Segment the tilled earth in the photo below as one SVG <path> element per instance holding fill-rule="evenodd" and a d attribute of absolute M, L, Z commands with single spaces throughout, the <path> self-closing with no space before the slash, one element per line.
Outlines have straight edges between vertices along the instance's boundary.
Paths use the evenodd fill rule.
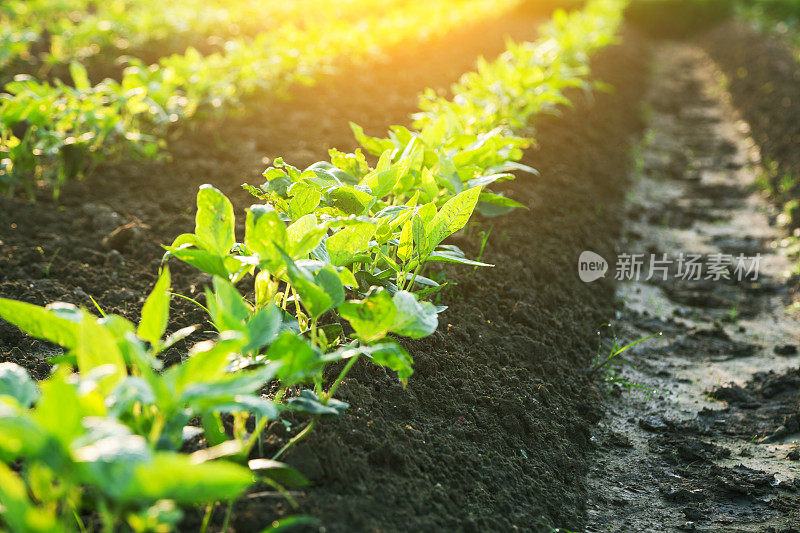
<path fill-rule="evenodd" d="M 259 531 L 276 519 L 297 512 L 319 517 L 328 531 L 552 530 L 629 531 L 793 531 L 800 527 L 798 486 L 800 377 L 797 355 L 800 321 L 786 310 L 796 296 L 786 278 L 791 264 L 776 245 L 786 232 L 775 226 L 776 210 L 753 186 L 767 157 L 789 171 L 797 166 L 797 68 L 780 45 L 732 22 L 695 41 L 650 41 L 627 29 L 622 43 L 603 52 L 593 61 L 593 76 L 615 87 L 613 91 L 574 95 L 576 106 L 535 123 L 537 144 L 524 158 L 542 174 L 521 177 L 505 191 L 531 208 L 497 219 L 477 220 L 452 240 L 475 256 L 484 230 L 492 232 L 483 259 L 497 266 L 491 269 L 447 268 L 440 330 L 428 339 L 406 343 L 415 358 L 415 373 L 404 390 L 393 375 L 360 361 L 339 390 L 352 407 L 341 419 L 324 422 L 286 457 L 313 481 L 311 487 L 294 495 L 301 506 L 293 510 L 277 494 L 258 489 L 237 502 L 232 520 L 235 531 Z M 480 55 L 493 56 L 504 48 L 503 38 L 531 39 L 545 10 L 526 8 L 430 42 L 410 44 L 371 64 L 340 71 L 311 88 L 296 88 L 290 102 L 254 97 L 236 118 L 202 122 L 170 140 L 171 157 L 162 161 L 107 163 L 65 190 L 59 205 L 43 193 L 35 204 L 23 198 L 0 198 L 0 295 L 41 304 L 61 300 L 92 307 L 91 296 L 106 310 L 135 319 L 155 278 L 162 252 L 159 245 L 192 228 L 196 186 L 211 182 L 231 196 L 239 214 L 254 200 L 238 188 L 242 182 L 258 183 L 268 158 L 280 155 L 300 167 L 325 157 L 328 148 L 353 149 L 349 119 L 378 134 L 394 123 L 408 124 L 419 91 L 429 86 L 443 90 Z M 680 253 L 761 255 L 758 279 L 679 280 L 673 265 L 665 281 L 643 269 L 640 281 L 617 281 L 612 274 L 617 256 L 631 253 L 676 255 Z M 55 350 L 0 322 L 0 361 L 19 361 L 41 379 Z M 623 353 L 626 363 L 591 370 L 593 361 L 602 359 L 608 322 L 623 342 L 663 333 Z M 585 249 L 609 259 L 611 273 L 591 283 L 581 282 L 575 265 Z M 201 300 L 207 277 L 174 263 L 174 290 Z M 173 329 L 204 322 L 204 315 L 183 299 L 172 303 Z M 275 450 L 294 433 L 278 423 L 271 427 L 265 452 Z M 189 512 L 182 529 L 196 531 L 199 517 Z M 173 347 L 166 359 L 177 360 L 188 346 Z M 764 85 L 781 98 L 773 106 Z M 213 515 L 216 528 L 223 518 L 221 508 Z"/>
<path fill-rule="evenodd" d="M 619 381 L 609 387 L 608 415 L 593 435 L 599 447 L 590 483 L 589 531 L 656 531 L 673 530 L 724 531 L 796 531 L 800 524 L 800 462 L 796 441 L 800 436 L 797 412 L 800 404 L 797 344 L 800 339 L 800 320 L 788 310 L 793 297 L 786 280 L 791 264 L 775 245 L 784 232 L 772 226 L 775 212 L 763 194 L 754 188 L 763 159 L 749 127 L 734 108 L 720 69 L 701 47 L 688 42 L 663 42 L 655 55 L 651 89 L 646 102 L 647 130 L 637 154 L 625 236 L 616 253 L 645 253 L 641 279 L 621 281 L 618 291 L 623 303 L 614 330 L 626 342 L 662 333 L 631 348 L 607 374 Z M 678 270 L 676 261 L 667 273 L 654 269 L 648 273 L 647 260 L 653 253 L 659 260 L 665 252 L 674 262 L 680 254 L 703 254 L 706 266 L 717 253 L 735 258 L 719 277 L 706 267 L 699 279 Z M 757 279 L 745 273 L 755 256 L 760 256 Z M 746 269 L 737 273 L 735 266 L 740 253 Z"/>
<path fill-rule="evenodd" d="M 467 530 L 548 529 L 552 525 L 579 531 L 585 522 L 587 454 L 600 400 L 584 373 L 594 352 L 594 329 L 613 315 L 613 282 L 581 284 L 573 267 L 580 251 L 589 247 L 608 254 L 620 232 L 630 140 L 641 131 L 638 103 L 643 93 L 648 46 L 632 32 L 627 34 L 623 45 L 611 47 L 594 60 L 594 76 L 616 87 L 614 93 L 574 94 L 576 106 L 536 124 L 538 145 L 525 159 L 542 172 L 538 178 L 522 176 L 507 192 L 530 207 L 502 219 L 479 220 L 453 240 L 475 256 L 482 231 L 492 231 L 484 259 L 498 266 L 487 270 L 447 269 L 451 287 L 441 298 L 450 307 L 441 318 L 441 330 L 427 340 L 407 344 L 416 361 L 416 372 L 404 390 L 394 375 L 359 362 L 339 391 L 352 407 L 341 419 L 324 423 L 286 458 L 312 480 L 313 487 L 295 495 L 301 509 L 289 509 L 281 498 L 260 490 L 241 498 L 234 511 L 235 531 L 258 531 L 281 516 L 299 511 L 320 518 L 328 531 Z M 268 157 L 282 155 L 300 167 L 325 157 L 328 147 L 354 148 L 347 121 L 362 123 L 370 134 L 382 132 L 392 123 L 405 123 L 416 107 L 416 94 L 427 86 L 443 88 L 473 66 L 478 53 L 491 57 L 503 49 L 505 36 L 530 40 L 543 13 L 529 8 L 461 30 L 443 40 L 405 47 L 379 62 L 332 76 L 315 87 L 297 89 L 290 103 L 254 99 L 237 119 L 196 124 L 195 130 L 171 141 L 171 159 L 153 163 L 131 162 L 101 165 L 87 180 L 63 191 L 61 205 L 42 195 L 35 204 L 23 199 L 0 199 L 0 295 L 42 304 L 58 299 L 92 307 L 91 296 L 107 311 L 135 318 L 155 278 L 161 254 L 159 246 L 192 227 L 194 197 L 198 185 L 209 181 L 231 195 L 239 213 L 253 200 L 237 188 L 242 181 L 257 183 Z M 18 361 L 39 377 L 47 375 L 52 347 L 26 337 L 7 324 L 0 324 L 0 361 Z M 172 265 L 174 290 L 199 299 L 208 278 L 178 264 Z M 172 303 L 172 329 L 204 322 L 204 316 L 184 300 Z M 282 424 L 274 425 L 266 451 L 274 450 L 290 436 Z M 196 531 L 198 517 L 189 513 L 183 529 Z M 187 349 L 175 347 L 166 357 L 174 361 Z M 218 528 L 224 510 L 213 514 Z"/>

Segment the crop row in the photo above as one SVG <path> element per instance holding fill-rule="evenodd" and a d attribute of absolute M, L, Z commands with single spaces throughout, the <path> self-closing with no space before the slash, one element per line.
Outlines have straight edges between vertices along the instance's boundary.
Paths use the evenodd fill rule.
<path fill-rule="evenodd" d="M 442 309 L 425 300 L 441 288 L 425 274 L 432 262 L 449 262 L 486 267 L 443 240 L 466 224 L 476 208 L 492 216 L 520 205 L 487 189 L 493 183 L 513 178 L 512 170 L 534 171 L 518 163 L 531 140 L 513 134 L 537 114 L 554 111 L 570 86 L 587 88 L 589 53 L 614 39 L 624 0 L 591 0 L 581 12 L 556 14 L 535 43 L 511 44 L 505 54 L 462 78 L 451 102 L 423 94 L 417 130 L 394 126 L 386 137 L 370 137 L 352 126 L 363 149 L 378 158 L 374 168 L 360 149 L 350 154 L 331 149 L 329 159 L 301 171 L 279 159 L 263 173 L 267 181 L 259 187 L 245 186 L 261 201 L 246 211 L 244 239 L 237 238 L 233 205 L 220 191 L 206 184 L 198 192 L 195 232 L 181 235 L 167 249 L 165 260 L 176 258 L 213 276 L 201 305 L 219 336 L 192 346 L 184 361 L 163 370 L 158 354 L 194 332 L 190 326 L 166 336 L 171 291 L 169 269 L 165 265 L 136 326 L 119 316 L 97 316 L 67 304 L 54 304 L 45 308 L 0 298 L 0 316 L 32 335 L 64 346 L 66 353 L 54 359 L 55 372 L 37 386 L 20 366 L 0 364 L 0 500 L 5 525 L 16 531 L 47 531 L 125 527 L 139 532 L 170 528 L 182 517 L 178 505 L 232 502 L 250 485 L 258 482 L 279 491 L 306 483 L 301 474 L 277 460 L 322 418 L 337 416 L 349 406 L 333 397 L 345 376 L 360 358 L 395 371 L 404 384 L 413 373 L 413 359 L 394 337 L 422 338 L 435 332 Z M 266 459 L 262 440 L 268 424 L 290 410 L 305 416 L 306 426 Z M 192 454 L 183 453 L 188 443 L 205 442 Z"/>
<path fill-rule="evenodd" d="M 779 35 L 781 39 L 788 41 L 793 48 L 796 60 L 800 60 L 800 4 L 793 0 L 741 0 L 737 5 L 739 15 L 752 23 L 761 31 L 765 33 L 774 33 Z"/>
<path fill-rule="evenodd" d="M 233 3 L 222 0 L 182 0 L 178 2 L 162 2 L 158 0 L 119 0 L 104 2 L 89 0 L 9 0 L 0 7 L 0 68 L 26 61 L 40 61 L 46 68 L 76 60 L 83 60 L 101 53 L 106 56 L 140 50 L 150 45 L 175 51 L 193 41 L 209 45 L 222 45 L 229 39 L 237 37 L 252 37 L 282 24 L 299 24 L 312 20 L 316 23 L 343 20 L 354 23 L 361 19 L 365 9 L 379 13 L 387 11 L 393 4 L 387 0 L 374 0 L 367 4 L 354 0 L 337 0 L 321 3 L 317 0 L 299 0 L 292 2 L 279 2 L 272 0 L 244 0 Z"/>
<path fill-rule="evenodd" d="M 71 86 L 56 80 L 54 84 L 23 76 L 5 86 L 5 95 L 0 95 L 0 192 L 11 192 L 21 184 L 31 195 L 38 183 L 52 186 L 56 195 L 65 181 L 81 176 L 91 164 L 118 155 L 152 157 L 160 153 L 168 127 L 195 115 L 197 111 L 213 112 L 235 107 L 243 97 L 255 92 L 280 93 L 293 83 L 311 83 L 317 75 L 344 61 L 357 63 L 406 40 L 440 34 L 498 11 L 494 0 L 450 0 L 433 3 L 416 0 L 392 4 L 388 9 L 371 11 L 361 3 L 366 14 L 356 23 L 330 15 L 322 22 L 308 24 L 301 28 L 293 24 L 283 24 L 252 39 L 241 38 L 228 41 L 224 51 L 204 56 L 191 47 L 185 54 L 171 55 L 148 67 L 136 59 L 129 59 L 120 82 L 108 79 L 96 85 L 91 84 L 85 68 L 77 61 L 70 64 Z M 504 2 L 504 9 L 510 9 L 521 0 Z M 370 0 L 369 4 L 383 5 L 386 0 Z"/>

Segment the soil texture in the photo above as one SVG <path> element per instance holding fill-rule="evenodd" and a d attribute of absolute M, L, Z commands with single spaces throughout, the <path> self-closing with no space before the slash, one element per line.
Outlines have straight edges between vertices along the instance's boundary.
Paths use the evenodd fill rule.
<path fill-rule="evenodd" d="M 623 353 L 620 361 L 603 370 L 609 380 L 607 414 L 592 436 L 599 448 L 590 480 L 589 531 L 796 531 L 800 524 L 799 462 L 794 439 L 798 438 L 798 399 L 797 342 L 800 337 L 800 320 L 787 309 L 793 298 L 786 280 L 791 264 L 775 244 L 784 231 L 771 225 L 775 211 L 766 197 L 753 186 L 762 170 L 759 138 L 734 107 L 719 66 L 695 42 L 658 42 L 646 109 L 647 131 L 637 153 L 625 235 L 616 254 L 667 255 L 673 262 L 667 273 L 644 267 L 639 280 L 622 280 L 617 292 L 622 304 L 614 327 L 623 344 L 660 333 Z M 700 279 L 687 278 L 676 268 L 679 254 L 702 254 L 704 267 Z M 735 268 L 738 256 L 759 258 L 757 278 Z M 734 258 L 718 277 L 708 266 L 716 255 Z"/>
<path fill-rule="evenodd" d="M 322 424 L 286 458 L 312 480 L 314 486 L 295 495 L 301 507 L 293 511 L 276 494 L 256 491 L 237 502 L 232 527 L 237 531 L 259 531 L 281 516 L 298 512 L 318 517 L 329 531 L 548 530 L 551 526 L 579 530 L 585 526 L 587 453 L 591 450 L 591 427 L 599 420 L 601 399 L 584 373 L 595 351 L 595 329 L 614 313 L 613 281 L 582 284 L 574 267 L 582 249 L 611 253 L 622 226 L 630 140 L 641 131 L 638 103 L 643 94 L 648 47 L 635 33 L 627 32 L 622 45 L 609 48 L 594 60 L 594 76 L 616 87 L 612 93 L 574 94 L 576 105 L 559 116 L 537 122 L 537 145 L 524 160 L 541 171 L 539 178 L 523 176 L 506 192 L 530 207 L 503 218 L 478 221 L 452 240 L 476 256 L 482 231 L 492 231 L 483 259 L 498 266 L 487 270 L 446 269 L 452 288 L 442 296 L 448 308 L 434 337 L 407 344 L 416 361 L 415 374 L 404 391 L 393 374 L 358 363 L 338 391 L 352 406 L 341 419 Z M 429 86 L 442 90 L 473 65 L 478 53 L 491 57 L 504 49 L 504 36 L 531 40 L 542 13 L 527 8 L 455 33 L 443 39 L 396 51 L 384 61 L 340 72 L 309 88 L 296 88 L 290 102 L 254 98 L 238 117 L 201 123 L 170 142 L 171 158 L 158 162 L 128 162 L 101 165 L 85 182 L 71 184 L 56 205 L 43 193 L 35 204 L 23 199 L 0 199 L 0 295 L 40 304 L 61 300 L 92 307 L 91 296 L 107 311 L 135 318 L 155 279 L 163 244 L 193 227 L 193 204 L 198 184 L 213 183 L 232 197 L 238 213 L 254 201 L 238 187 L 243 182 L 257 183 L 269 157 L 280 156 L 300 167 L 325 157 L 327 148 L 354 149 L 347 121 L 359 122 L 370 133 L 383 133 L 391 123 L 407 124 L 419 91 Z M 7 324 L 0 323 L 0 361 L 18 361 L 40 378 L 47 374 L 53 347 L 26 337 Z M 174 291 L 199 299 L 208 278 L 176 263 L 172 266 Z M 186 301 L 173 300 L 171 329 L 204 322 L 204 315 Z M 274 428 L 266 452 L 277 448 L 291 433 Z M 188 514 L 183 529 L 196 530 L 196 516 Z M 174 347 L 166 358 L 179 358 L 186 345 Z M 214 524 L 220 525 L 223 509 L 214 513 Z"/>

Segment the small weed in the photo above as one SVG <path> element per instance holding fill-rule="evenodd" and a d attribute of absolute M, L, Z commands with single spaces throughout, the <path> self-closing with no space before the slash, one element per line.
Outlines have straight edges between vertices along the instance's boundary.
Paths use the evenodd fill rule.
<path fill-rule="evenodd" d="M 611 334 L 610 346 L 604 347 L 604 339 L 601 338 L 598 343 L 598 348 L 593 363 L 587 372 L 589 377 L 600 375 L 601 379 L 610 384 L 618 384 L 624 386 L 629 390 L 632 388 L 637 388 L 648 389 L 646 387 L 626 380 L 620 377 L 620 368 L 623 364 L 636 368 L 633 364 L 623 358 L 621 354 L 638 344 L 649 339 L 662 335 L 662 332 L 654 334 L 624 345 L 619 340 L 611 324 L 605 323 L 600 328 L 606 327 L 610 330 Z M 597 331 L 598 336 L 602 334 Z"/>

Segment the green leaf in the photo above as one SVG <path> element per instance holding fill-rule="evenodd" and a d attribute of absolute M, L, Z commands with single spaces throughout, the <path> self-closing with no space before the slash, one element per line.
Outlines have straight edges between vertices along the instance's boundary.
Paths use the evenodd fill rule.
<path fill-rule="evenodd" d="M 327 199 L 337 208 L 349 215 L 363 215 L 375 202 L 375 198 L 373 195 L 358 189 L 352 186 L 343 185 L 327 190 L 326 195 Z"/>
<path fill-rule="evenodd" d="M 448 236 L 463 228 L 471 216 L 477 203 L 480 194 L 482 189 L 478 186 L 464 191 L 455 196 L 446 202 L 439 211 L 428 224 L 426 228 L 427 240 L 427 250 L 431 251 Z"/>
<path fill-rule="evenodd" d="M 125 362 L 117 341 L 111 331 L 102 325 L 106 319 L 98 320 L 86 313 L 79 327 L 78 343 L 74 350 L 79 371 L 85 375 L 95 368 L 108 365 L 114 369 L 101 382 L 101 388 L 107 395 L 117 383 L 127 375 L 127 370 Z"/>
<path fill-rule="evenodd" d="M 382 339 L 394 325 L 397 311 L 391 297 L 387 291 L 381 290 L 360 301 L 348 301 L 341 304 L 338 309 L 341 316 L 349 321 L 359 338 L 363 341 L 369 343 Z"/>
<path fill-rule="evenodd" d="M 274 273 L 282 264 L 279 248 L 286 249 L 287 239 L 287 228 L 277 212 L 268 206 L 260 205 L 253 205 L 247 212 L 245 236 L 245 246 L 253 252 L 258 253 L 263 263 Z"/>
<path fill-rule="evenodd" d="M 438 326 L 438 319 L 436 307 L 428 302 L 418 302 L 415 296 L 411 293 L 407 291 L 398 291 L 392 298 L 396 311 L 396 316 L 391 331 L 397 334 L 417 339 L 430 335 L 435 331 Z"/>
<path fill-rule="evenodd" d="M 227 461 L 213 461 L 194 464 L 191 456 L 175 453 L 162 452 L 155 454 L 151 462 L 139 465 L 135 468 L 133 478 L 122 490 L 121 499 L 131 501 L 168 499 L 183 504 L 195 504 L 234 500 L 253 482 L 253 475 L 247 468 Z"/>
<path fill-rule="evenodd" d="M 196 413 L 217 412 L 215 413 L 246 412 L 253 413 L 269 419 L 278 418 L 278 409 L 273 402 L 256 394 L 265 384 L 275 377 L 278 365 L 271 364 L 259 367 L 256 371 L 242 371 L 231 374 L 223 374 L 214 379 L 208 381 L 189 384 L 181 394 L 181 402 Z"/>
<path fill-rule="evenodd" d="M 71 443 L 71 452 L 76 464 L 77 475 L 82 482 L 95 486 L 101 491 L 113 498 L 118 495 L 120 491 L 132 478 L 135 467 L 152 459 L 152 453 L 144 437 L 133 434 L 128 427 L 111 418 L 87 417 L 82 420 L 86 432 Z"/>
<path fill-rule="evenodd" d="M 151 293 L 146 300 L 142 309 L 141 318 L 138 328 L 137 334 L 140 338 L 149 342 L 154 346 L 158 346 L 167 326 L 169 315 L 169 307 L 171 294 L 170 289 L 171 279 L 169 269 L 165 266 Z"/>
<path fill-rule="evenodd" d="M 372 192 L 373 197 L 380 199 L 390 193 L 397 184 L 400 179 L 407 170 L 407 167 L 395 166 L 383 171 L 374 171 L 364 178 L 362 184 L 368 186 Z"/>
<path fill-rule="evenodd" d="M 228 440 L 220 415 L 217 413 L 207 412 L 200 416 L 204 435 L 210 446 L 216 446 Z"/>
<path fill-rule="evenodd" d="M 86 68 L 79 62 L 74 61 L 70 63 L 69 68 L 74 87 L 79 91 L 84 92 L 88 92 L 91 88 L 91 84 L 89 80 Z"/>
<path fill-rule="evenodd" d="M 6 395 L 15 398 L 21 406 L 28 407 L 32 405 L 37 400 L 39 393 L 37 386 L 28 373 L 24 368 L 14 363 L 8 362 L 0 363 L 0 396 Z"/>
<path fill-rule="evenodd" d="M 292 398 L 286 402 L 290 409 L 314 415 L 323 415 L 340 416 L 350 405 L 346 403 L 335 399 L 328 399 L 327 403 L 322 403 L 314 392 L 310 390 L 303 390 L 298 397 Z"/>
<path fill-rule="evenodd" d="M 50 442 L 52 437 L 39 426 L 28 406 L 24 406 L 11 397 L 0 397 L 0 465 L 3 462 L 10 463 L 22 456 L 29 457 L 36 457 Z"/>
<path fill-rule="evenodd" d="M 226 279 L 213 277 L 213 290 L 206 288 L 206 304 L 215 327 L 221 332 L 229 330 L 238 331 L 245 331 L 244 322 L 249 318 L 251 311 L 250 307 L 233 284 Z"/>
<path fill-rule="evenodd" d="M 285 531 L 293 530 L 300 526 L 306 525 L 310 527 L 313 526 L 321 526 L 322 524 L 320 520 L 314 517 L 306 515 L 294 515 L 274 522 L 267 528 L 261 531 L 261 533 L 281 533 Z"/>
<path fill-rule="evenodd" d="M 413 220 L 405 223 L 401 231 L 399 243 L 397 250 L 397 258 L 404 263 L 409 261 L 413 256 L 414 247 L 413 228 Z"/>
<path fill-rule="evenodd" d="M 234 227 L 235 219 L 232 205 L 229 199 L 217 189 L 207 184 L 200 187 L 197 198 L 197 208 L 195 233 L 208 250 L 215 252 L 221 256 L 226 256 L 235 242 Z"/>
<path fill-rule="evenodd" d="M 144 406 L 152 405 L 157 402 L 155 394 L 151 385 L 146 379 L 136 376 L 128 376 L 122 380 L 106 399 L 106 405 L 109 409 L 109 413 L 113 416 L 120 416 L 133 407 L 138 403 Z"/>
<path fill-rule="evenodd" d="M 294 221 L 313 212 L 315 208 L 319 205 L 322 195 L 318 188 L 304 181 L 300 181 L 292 186 L 287 193 L 292 197 L 289 203 L 290 210 L 289 215 Z"/>
<path fill-rule="evenodd" d="M 213 381 L 225 373 L 225 369 L 230 363 L 234 355 L 238 353 L 244 343 L 242 336 L 232 332 L 220 335 L 220 340 L 215 343 L 211 341 L 204 341 L 197 344 L 189 351 L 189 358 L 184 362 L 178 365 L 174 365 L 165 371 L 164 375 L 167 381 L 173 385 L 173 394 L 179 396 L 186 387 L 194 383 Z"/>
<path fill-rule="evenodd" d="M 292 224 L 286 230 L 286 240 L 289 247 L 287 251 L 291 257 L 295 258 L 306 257 L 312 250 L 318 246 L 327 231 L 327 226 L 323 224 L 318 225 L 315 214 L 309 214 L 302 217 Z"/>
<path fill-rule="evenodd" d="M 19 301 L 0 298 L 0 317 L 19 328 L 29 335 L 49 341 L 69 349 L 74 348 L 77 344 L 79 324 L 72 320 L 60 317 L 53 308 L 45 308 Z M 78 312 L 76 308 L 68 304 L 60 304 L 64 306 L 69 306 L 72 312 Z"/>
<path fill-rule="evenodd" d="M 279 415 L 278 407 L 271 401 L 265 398 L 252 395 L 240 395 L 229 399 L 212 403 L 207 400 L 204 401 L 209 403 L 208 408 L 220 413 L 250 413 L 269 420 L 277 419 Z"/>
<path fill-rule="evenodd" d="M 314 318 L 318 317 L 331 308 L 333 300 L 329 294 L 323 288 L 316 284 L 312 275 L 307 269 L 301 267 L 282 251 L 280 251 L 281 257 L 286 265 L 287 269 L 287 275 L 291 282 L 292 287 L 296 290 L 306 311 Z"/>
<path fill-rule="evenodd" d="M 374 363 L 388 368 L 397 372 L 400 380 L 405 387 L 407 380 L 413 373 L 413 360 L 406 350 L 401 346 L 395 342 L 383 342 L 373 346 L 367 347 L 368 354 Z"/>
<path fill-rule="evenodd" d="M 488 185 L 497 181 L 503 181 L 514 178 L 514 175 L 509 173 L 498 173 L 478 177 L 472 179 L 467 182 L 467 186 L 471 188 L 474 187 L 482 187 Z"/>
<path fill-rule="evenodd" d="M 190 244 L 185 244 L 178 247 L 166 247 L 169 254 L 186 263 L 191 265 L 200 270 L 211 275 L 227 278 L 230 274 L 225 264 L 223 256 L 219 255 L 215 252 L 210 252 L 204 249 L 192 248 Z"/>
<path fill-rule="evenodd" d="M 287 193 L 287 189 L 293 184 L 292 180 L 288 175 L 286 171 L 280 168 L 270 167 L 261 174 L 267 179 L 267 184 L 261 188 L 266 191 L 272 191 L 282 197 L 285 197 Z"/>
<path fill-rule="evenodd" d="M 358 143 L 369 153 L 375 156 L 379 156 L 386 150 L 392 149 L 392 143 L 387 139 L 383 139 L 367 136 L 362 127 L 350 121 L 350 126 Z"/>
<path fill-rule="evenodd" d="M 331 307 L 336 307 L 345 301 L 345 291 L 339 274 L 333 266 L 326 266 L 317 272 L 314 277 L 315 284 L 323 289 L 331 299 Z"/>
<path fill-rule="evenodd" d="M 57 439 L 66 449 L 72 441 L 84 431 L 81 422 L 83 412 L 77 392 L 76 387 L 66 382 L 64 377 L 69 376 L 68 370 L 64 369 L 59 372 L 54 373 L 50 378 L 40 383 L 41 394 L 38 402 L 33 412 L 33 417 L 49 434 Z"/>
<path fill-rule="evenodd" d="M 283 331 L 270 346 L 267 352 L 269 360 L 280 363 L 276 373 L 277 377 L 285 387 L 305 381 L 318 372 L 320 360 L 319 354 L 308 341 L 289 331 Z"/>
<path fill-rule="evenodd" d="M 338 266 L 346 266 L 353 258 L 358 253 L 368 248 L 369 241 L 376 231 L 376 225 L 370 222 L 363 221 L 352 225 L 347 226 L 328 238 L 325 242 L 332 264 Z"/>
<path fill-rule="evenodd" d="M 264 458 L 251 460 L 247 463 L 250 470 L 262 476 L 267 477 L 284 487 L 292 489 L 299 488 L 309 485 L 309 481 L 298 471 L 288 464 Z"/>
<path fill-rule="evenodd" d="M 161 351 L 165 350 L 188 337 L 198 329 L 198 326 L 195 325 L 182 328 L 168 335 L 160 347 Z"/>
<path fill-rule="evenodd" d="M 468 259 L 461 250 L 442 249 L 438 249 L 431 253 L 426 259 L 426 261 L 437 262 L 447 262 L 473 266 L 492 267 L 495 265 Z"/>
<path fill-rule="evenodd" d="M 46 533 L 50 532 L 57 533 L 65 530 L 59 523 L 53 511 L 46 508 L 36 508 L 29 498 L 27 488 L 21 478 L 5 464 L 0 463 L 0 515 L 4 521 L 13 531 L 31 533 Z"/>
<path fill-rule="evenodd" d="M 346 267 L 342 267 L 341 269 L 338 269 L 338 274 L 341 282 L 344 286 L 355 287 L 359 285 L 353 273 L 350 269 Z"/>
<path fill-rule="evenodd" d="M 417 255 L 424 256 L 429 253 L 428 242 L 428 226 L 435 217 L 437 213 L 436 207 L 434 203 L 430 202 L 419 207 L 415 215 L 412 219 L 412 223 L 411 228 L 413 240 L 416 248 Z"/>
<path fill-rule="evenodd" d="M 246 328 L 248 336 L 248 341 L 243 350 L 245 353 L 256 352 L 271 343 L 277 334 L 281 324 L 281 316 L 278 308 L 273 305 L 269 305 L 262 308 L 253 313 L 246 323 Z"/>
<path fill-rule="evenodd" d="M 476 208 L 481 215 L 491 217 L 504 215 L 512 211 L 516 208 L 521 208 L 526 209 L 528 207 L 516 201 L 498 194 L 484 192 L 480 195 L 478 204 Z"/>

